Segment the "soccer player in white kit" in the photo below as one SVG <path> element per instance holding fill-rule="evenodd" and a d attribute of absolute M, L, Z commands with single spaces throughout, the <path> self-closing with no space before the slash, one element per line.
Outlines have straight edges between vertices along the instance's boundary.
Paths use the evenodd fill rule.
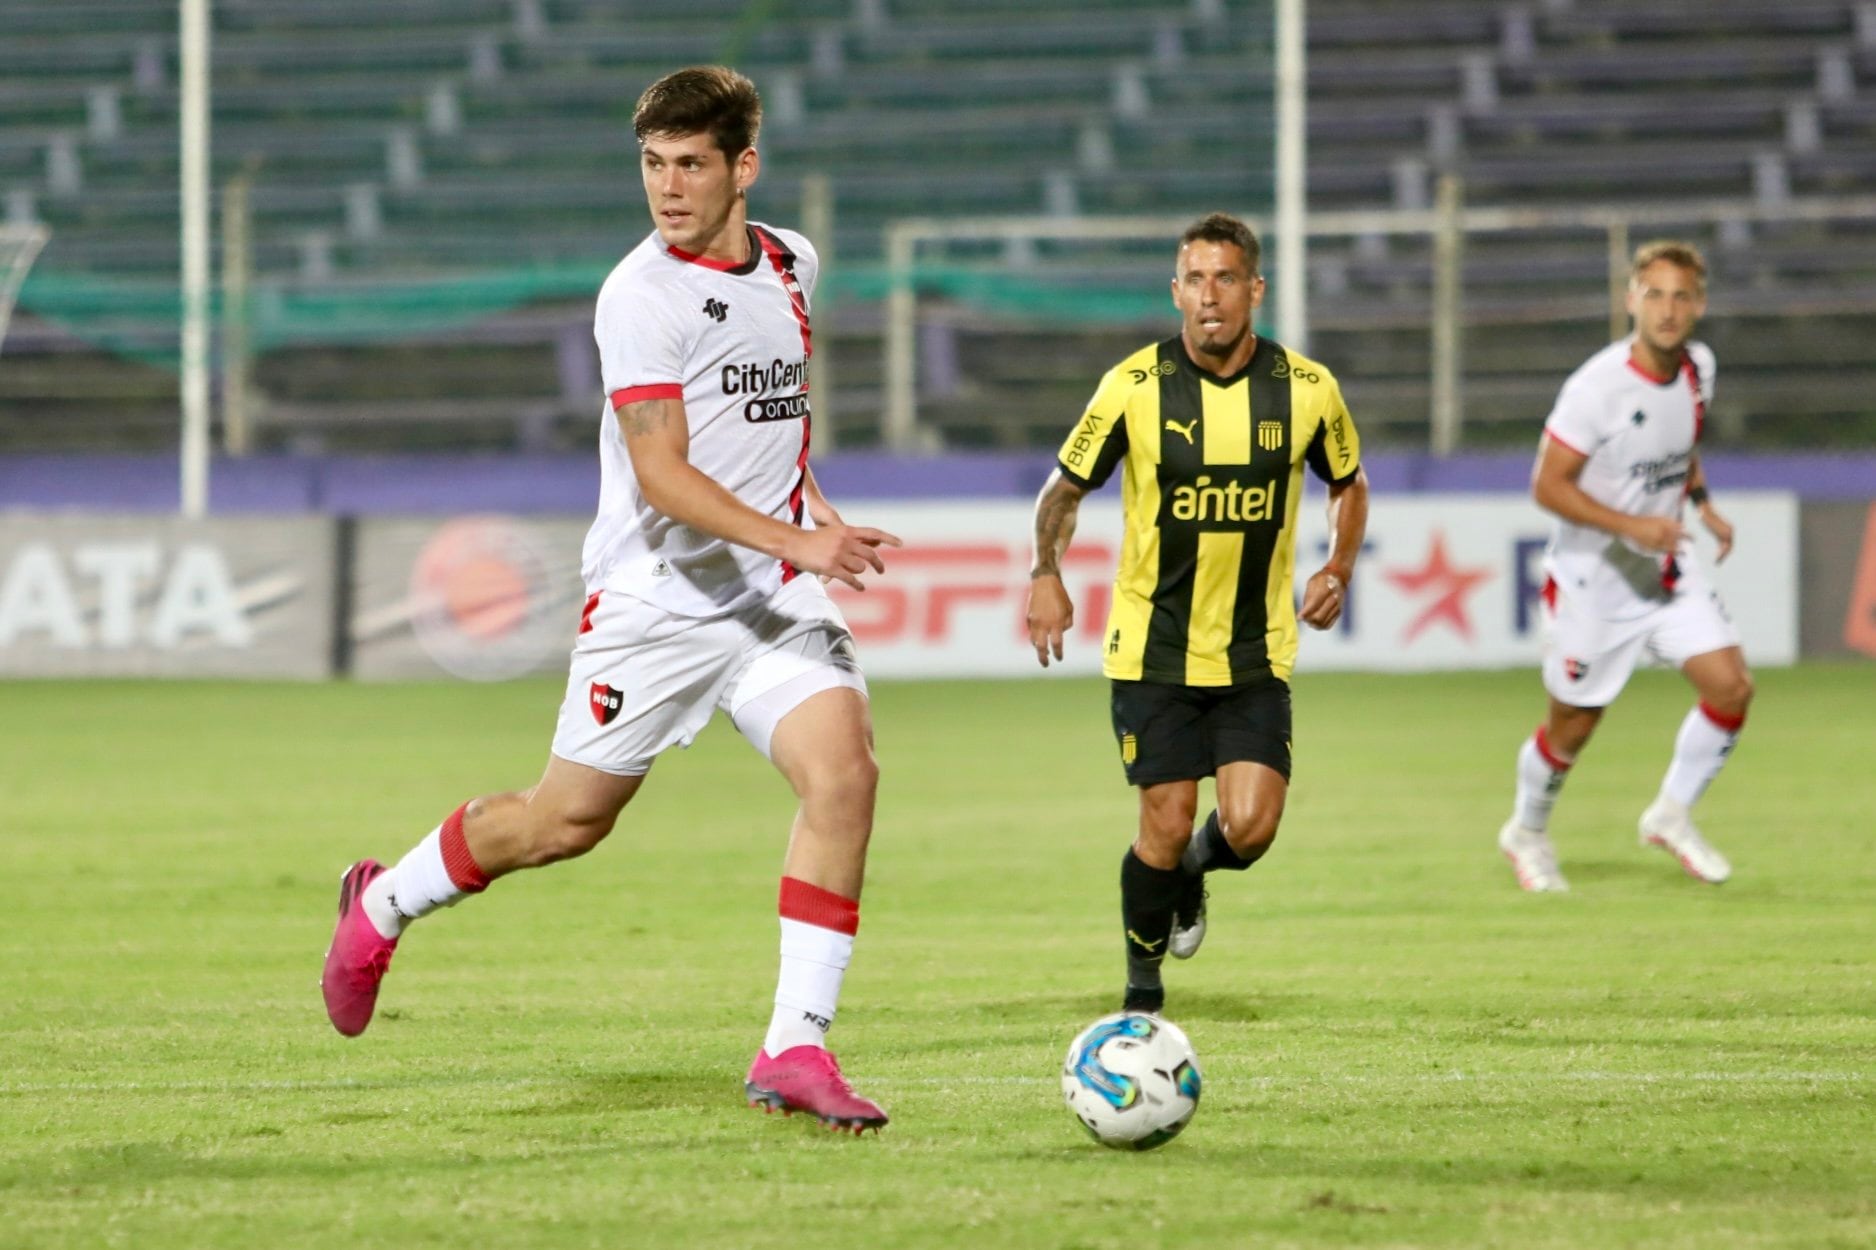
<path fill-rule="evenodd" d="M 848 630 L 821 583 L 834 578 L 863 590 L 862 574 L 885 571 L 877 548 L 900 541 L 881 530 L 847 526 L 821 496 L 809 467 L 808 357 L 816 253 L 801 235 L 748 221 L 745 194 L 759 173 L 760 98 L 748 78 L 723 67 L 695 67 L 665 76 L 641 96 L 633 118 L 654 232 L 614 269 L 599 293 L 595 328 L 608 400 L 600 427 L 601 502 L 582 554 L 587 593 L 548 767 L 532 789 L 477 798 L 459 808 L 391 868 L 363 859 L 344 874 L 338 925 L 321 982 L 331 1022 L 347 1037 L 364 1031 L 401 932 L 412 921 L 481 891 L 498 876 L 586 853 L 608 834 L 664 749 L 688 745 L 719 707 L 787 779 L 799 797 L 780 884 L 781 966 L 771 1025 L 744 1083 L 749 1105 L 814 1114 L 833 1129 L 879 1129 L 888 1119 L 877 1104 L 854 1093 L 824 1042 L 852 950 L 877 781 L 866 690 Z"/>
<path fill-rule="evenodd" d="M 1544 683 L 1550 697 L 1548 716 L 1518 752 L 1515 809 L 1499 833 L 1499 844 L 1526 891 L 1567 891 L 1546 826 L 1558 793 L 1603 713 L 1645 655 L 1679 668 L 1696 690 L 1698 702 L 1684 717 L 1659 794 L 1639 817 L 1640 842 L 1667 850 L 1698 880 L 1718 884 L 1730 877 L 1731 866 L 1691 822 L 1690 810 L 1722 768 L 1744 723 L 1753 687 L 1737 634 L 1692 551 L 1691 536 L 1681 523 L 1684 503 L 1693 503 L 1724 559 L 1732 547 L 1734 529 L 1710 502 L 1697 447 L 1714 380 L 1714 353 L 1691 337 L 1706 305 L 1704 259 L 1690 244 L 1662 240 L 1637 249 L 1626 301 L 1635 333 L 1595 354 L 1567 380 L 1546 423 L 1533 480 L 1533 497 L 1557 519 L 1546 559 Z"/>

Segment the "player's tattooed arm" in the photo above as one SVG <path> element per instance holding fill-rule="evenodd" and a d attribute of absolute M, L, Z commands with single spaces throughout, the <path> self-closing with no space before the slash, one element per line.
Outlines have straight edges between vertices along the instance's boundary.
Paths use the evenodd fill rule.
<path fill-rule="evenodd" d="M 680 435 L 683 452 L 688 452 L 688 428 L 682 401 L 677 399 L 661 398 L 628 403 L 616 410 L 622 433 L 629 439 L 663 435 L 675 432 Z"/>
<path fill-rule="evenodd" d="M 1035 552 L 1031 572 L 1032 577 L 1060 574 L 1060 561 L 1071 541 L 1077 524 L 1079 506 L 1088 491 L 1066 478 L 1058 468 L 1045 483 L 1038 497 L 1034 517 Z"/>
<path fill-rule="evenodd" d="M 1080 503 L 1088 492 L 1064 476 L 1058 468 L 1047 481 L 1037 499 L 1034 526 L 1035 551 L 1026 614 L 1030 638 L 1042 666 L 1046 668 L 1051 658 L 1063 659 L 1064 638 L 1073 625 L 1073 604 L 1060 577 L 1060 564 L 1075 531 Z"/>

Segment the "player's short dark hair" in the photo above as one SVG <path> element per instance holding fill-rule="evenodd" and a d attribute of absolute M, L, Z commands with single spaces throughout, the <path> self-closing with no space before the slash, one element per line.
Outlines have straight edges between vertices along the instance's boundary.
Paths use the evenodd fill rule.
<path fill-rule="evenodd" d="M 1225 213 L 1211 213 L 1197 220 L 1184 231 L 1179 240 L 1179 250 L 1196 241 L 1235 244 L 1246 258 L 1250 274 L 1254 276 L 1258 275 L 1261 258 L 1261 244 L 1253 230 L 1239 218 Z"/>
<path fill-rule="evenodd" d="M 1631 270 L 1631 281 L 1638 281 L 1645 270 L 1656 262 L 1667 261 L 1693 275 L 1699 288 L 1705 290 L 1708 266 L 1698 247 L 1680 240 L 1662 239 L 1643 243 L 1634 253 Z"/>
<path fill-rule="evenodd" d="M 634 133 L 641 142 L 649 138 L 707 134 L 731 160 L 756 144 L 763 115 L 759 92 L 748 77 L 725 66 L 692 66 L 669 74 L 650 85 L 638 100 L 633 117 Z"/>

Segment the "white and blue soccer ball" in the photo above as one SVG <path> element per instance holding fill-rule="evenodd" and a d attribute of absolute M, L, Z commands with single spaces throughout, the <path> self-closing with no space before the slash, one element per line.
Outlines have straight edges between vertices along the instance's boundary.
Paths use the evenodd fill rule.
<path fill-rule="evenodd" d="M 1175 1025 L 1149 1013 L 1124 1012 L 1097 1019 L 1072 1041 L 1063 1065 L 1062 1086 L 1066 1104 L 1093 1138 L 1108 1147 L 1138 1151 L 1156 1148 L 1178 1135 L 1197 1112 L 1202 1083 L 1195 1053 L 1187 1036 Z"/>

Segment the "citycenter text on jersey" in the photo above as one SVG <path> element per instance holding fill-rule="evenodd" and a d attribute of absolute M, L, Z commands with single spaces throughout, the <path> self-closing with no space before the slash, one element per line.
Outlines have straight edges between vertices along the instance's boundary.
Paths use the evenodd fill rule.
<path fill-rule="evenodd" d="M 744 363 L 724 365 L 721 370 L 722 389 L 725 395 L 732 396 L 741 394 L 752 395 L 789 388 L 800 388 L 807 380 L 807 359 L 803 357 L 793 361 L 775 359 L 765 364 Z"/>

